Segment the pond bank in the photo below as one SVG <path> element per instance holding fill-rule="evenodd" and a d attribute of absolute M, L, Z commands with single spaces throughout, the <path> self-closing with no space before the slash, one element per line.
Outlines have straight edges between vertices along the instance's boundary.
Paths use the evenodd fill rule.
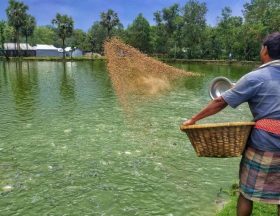
<path fill-rule="evenodd" d="M 232 61 L 226 60 L 214 60 L 194 59 L 175 59 L 157 58 L 161 61 L 168 63 L 190 63 L 207 64 L 226 65 L 253 65 L 253 66 L 262 64 L 258 61 L 244 61 L 230 60 Z M 10 57 L 11 62 L 12 61 L 18 60 L 27 61 L 62 61 L 64 60 L 60 57 L 20 57 L 22 58 L 14 57 Z M 106 60 L 106 57 L 92 57 L 94 58 L 86 57 L 67 57 L 66 56 L 65 61 L 90 61 L 95 60 L 93 61 L 100 60 Z M 3 57 L 0 57 L 0 60 L 5 61 L 7 60 Z"/>
<path fill-rule="evenodd" d="M 251 66 L 259 65 L 262 63 L 258 61 L 248 61 L 228 60 L 213 60 L 195 59 L 160 59 L 161 61 L 169 63 L 191 63 L 208 64 L 226 65 L 253 65 Z"/>
<path fill-rule="evenodd" d="M 254 202 L 254 205 L 252 215 L 256 215 L 267 216 L 277 215 L 277 209 L 275 205 L 271 205 L 257 202 Z M 237 195 L 233 195 L 230 200 L 224 207 L 221 211 L 216 214 L 216 216 L 235 216 L 236 214 L 237 199 Z"/>
<path fill-rule="evenodd" d="M 17 60 L 24 61 L 51 61 L 58 62 L 63 61 L 63 58 L 61 57 L 9 57 L 9 61 L 19 61 Z M 92 58 L 86 57 L 67 57 L 66 56 L 65 61 L 93 61 L 102 60 L 100 61 L 107 59 L 104 57 L 96 57 Z M 4 58 L 1 58 L 0 56 L 0 61 L 8 61 Z"/>

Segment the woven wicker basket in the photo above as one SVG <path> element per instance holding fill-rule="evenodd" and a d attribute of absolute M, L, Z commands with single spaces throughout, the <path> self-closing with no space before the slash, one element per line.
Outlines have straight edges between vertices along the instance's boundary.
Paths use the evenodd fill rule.
<path fill-rule="evenodd" d="M 209 157 L 237 157 L 241 155 L 244 149 L 252 127 L 256 123 L 252 122 L 232 122 L 228 123 L 204 124 L 198 125 L 181 126 L 180 129 L 185 132 L 186 132 L 198 156 Z"/>

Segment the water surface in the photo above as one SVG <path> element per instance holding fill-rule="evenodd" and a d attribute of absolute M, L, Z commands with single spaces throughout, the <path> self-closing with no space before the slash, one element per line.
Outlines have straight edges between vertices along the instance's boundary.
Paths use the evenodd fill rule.
<path fill-rule="evenodd" d="M 185 117 L 190 117 L 209 101 L 208 88 L 210 80 L 217 76 L 226 76 L 235 81 L 252 68 L 244 67 L 180 64 L 174 65 L 180 68 L 202 73 L 204 77 L 180 79 L 170 91 L 144 101 L 135 100 L 132 105 L 133 113 L 126 114 L 116 97 L 106 70 L 105 62 L 69 62 L 65 64 L 58 62 L 14 62 L 6 63 L 0 62 L 0 215 L 149 215 L 189 215 L 210 216 L 215 214 L 220 203 L 227 198 L 221 190 L 228 190 L 231 185 L 237 181 L 239 158 L 220 159 L 214 158 L 198 158 L 185 135 L 179 131 L 179 125 Z M 201 122 L 247 121 L 252 118 L 245 104 L 235 110 L 228 108 L 219 114 Z"/>

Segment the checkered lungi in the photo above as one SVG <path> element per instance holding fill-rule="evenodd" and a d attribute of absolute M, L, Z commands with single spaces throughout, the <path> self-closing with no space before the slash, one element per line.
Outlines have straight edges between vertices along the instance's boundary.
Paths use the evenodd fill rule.
<path fill-rule="evenodd" d="M 259 201 L 272 204 L 276 204 L 280 205 L 280 152 L 266 152 L 254 149 L 255 148 L 248 147 L 245 152 L 242 158 L 240 165 L 240 191 L 243 195 L 246 198 L 253 201 Z"/>

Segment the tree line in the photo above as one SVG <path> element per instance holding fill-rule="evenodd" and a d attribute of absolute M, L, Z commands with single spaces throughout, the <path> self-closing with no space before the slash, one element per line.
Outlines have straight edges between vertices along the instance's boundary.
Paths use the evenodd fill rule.
<path fill-rule="evenodd" d="M 214 26 L 207 25 L 206 20 L 207 7 L 206 3 L 195 0 L 188 0 L 184 5 L 174 4 L 161 10 L 154 12 L 154 18 L 155 24 L 151 25 L 142 14 L 139 14 L 127 28 L 124 28 L 119 18 L 117 13 L 110 9 L 100 14 L 100 20 L 93 23 L 89 30 L 86 32 L 80 29 L 75 29 L 72 17 L 58 13 L 48 26 L 36 26 L 36 20 L 32 15 L 28 14 L 28 6 L 17 0 L 9 0 L 9 4 L 6 10 L 7 17 L 7 21 L 0 21 L 0 39 L 2 51 L 4 48 L 4 42 L 13 42 L 17 44 L 23 42 L 33 44 L 52 44 L 59 47 L 65 48 L 65 46 L 77 47 L 85 51 L 89 51 L 102 54 L 103 52 L 103 42 L 109 37 L 116 36 L 145 53 L 158 56 L 171 58 L 198 59 L 226 59 L 229 57 L 239 60 L 258 60 L 260 45 L 261 41 L 266 34 L 280 30 L 280 5 L 279 0 L 253 0 L 243 5 L 243 16 L 233 16 L 230 6 L 222 9 L 221 13 L 217 18 L 217 24 Z"/>

